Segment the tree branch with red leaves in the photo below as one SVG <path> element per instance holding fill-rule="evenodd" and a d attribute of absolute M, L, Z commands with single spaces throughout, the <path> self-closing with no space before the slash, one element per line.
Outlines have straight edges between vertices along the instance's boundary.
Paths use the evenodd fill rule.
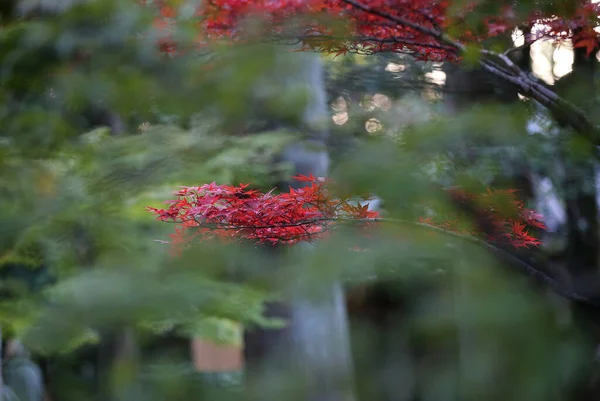
<path fill-rule="evenodd" d="M 549 287 L 562 296 L 578 302 L 591 303 L 588 299 L 574 292 L 539 268 L 519 258 L 502 248 L 501 244 L 507 244 L 514 248 L 537 247 L 541 242 L 528 230 L 545 228 L 542 217 L 534 211 L 524 207 L 524 203 L 516 197 L 515 190 L 490 190 L 482 194 L 472 194 L 458 188 L 445 189 L 452 199 L 460 203 L 468 202 L 477 206 L 477 213 L 491 223 L 491 228 L 484 229 L 464 220 L 459 211 L 433 214 L 429 217 L 421 217 L 416 221 L 405 221 L 380 217 L 378 212 L 369 210 L 366 196 L 359 200 L 347 198 L 335 198 L 331 196 L 330 181 L 322 178 L 296 176 L 297 180 L 307 183 L 306 187 L 277 194 L 272 191 L 265 193 L 252 189 L 246 183 L 236 186 L 208 184 L 197 187 L 183 187 L 175 193 L 177 199 L 167 201 L 168 207 L 164 209 L 148 207 L 148 211 L 156 215 L 158 220 L 175 224 L 175 231 L 170 236 L 170 244 L 175 254 L 180 254 L 185 248 L 201 241 L 219 240 L 228 242 L 251 241 L 260 246 L 291 245 L 304 241 L 326 240 L 339 225 L 358 224 L 360 229 L 373 230 L 383 223 L 427 231 L 474 244 L 487 250 L 503 261 Z"/>
<path fill-rule="evenodd" d="M 368 197 L 357 200 L 346 198 L 333 198 L 330 194 L 329 181 L 322 178 L 296 176 L 296 180 L 308 183 L 306 187 L 277 194 L 272 191 L 265 193 L 252 189 L 246 183 L 235 186 L 208 184 L 197 187 L 183 187 L 175 193 L 178 199 L 167 201 L 169 207 L 165 209 L 147 208 L 161 220 L 177 224 L 177 232 L 172 237 L 175 246 L 216 237 L 229 240 L 251 240 L 263 245 L 286 244 L 290 245 L 302 241 L 322 240 L 338 225 L 350 222 L 360 222 L 368 225 L 383 221 L 394 222 L 380 217 L 378 212 L 369 210 Z M 541 242 L 527 231 L 529 227 L 545 229 L 542 217 L 534 211 L 525 208 L 523 202 L 515 198 L 514 191 L 489 190 L 486 194 L 474 195 L 458 189 L 447 189 L 455 199 L 467 199 L 481 204 L 480 211 L 493 225 L 493 233 L 483 232 L 461 221 L 460 216 L 447 213 L 420 219 L 420 223 L 462 235 L 485 238 L 492 243 L 503 238 L 516 248 L 538 246 Z"/>
<path fill-rule="evenodd" d="M 517 16 L 512 6 L 498 3 L 498 15 L 482 15 L 485 32 L 474 32 L 466 22 L 468 15 L 477 11 L 478 3 L 473 1 L 458 5 L 446 0 L 371 0 L 367 2 L 356 0 L 282 0 L 276 1 L 256 0 L 213 0 L 198 8 L 198 28 L 202 33 L 204 42 L 226 39 L 236 42 L 250 39 L 242 27 L 243 21 L 253 16 L 265 21 L 265 34 L 276 41 L 294 36 L 303 43 L 303 49 L 335 54 L 356 53 L 372 54 L 382 52 L 410 53 L 418 59 L 437 61 L 455 61 L 468 52 L 478 52 L 480 67 L 519 89 L 522 95 L 532 98 L 544 106 L 559 119 L 593 144 L 600 145 L 600 131 L 581 109 L 558 95 L 544 84 L 524 72 L 505 54 L 483 49 L 482 42 L 487 39 L 511 32 L 516 28 L 544 26 L 533 36 L 533 40 L 548 38 L 559 40 L 571 39 L 575 47 L 585 47 L 589 55 L 599 47 L 599 36 L 595 31 L 600 13 L 600 4 L 587 0 L 574 0 L 572 15 L 553 15 L 551 7 L 539 7 L 525 16 Z M 163 28 L 173 22 L 176 15 L 168 0 L 164 0 L 160 9 L 160 24 Z M 345 28 L 342 34 L 334 34 L 332 28 L 323 20 L 340 22 Z M 176 47 L 168 39 L 160 45 L 172 52 Z M 299 18 L 297 25 L 288 23 Z"/>
<path fill-rule="evenodd" d="M 594 144 L 600 145 L 600 130 L 589 119 L 584 112 L 576 106 L 559 96 L 539 81 L 533 79 L 518 67 L 507 55 L 483 49 L 480 52 L 480 65 L 488 72 L 516 86 L 522 94 L 535 100 L 550 110 L 554 115 L 570 125 L 574 130 Z M 454 54 L 462 56 L 469 48 L 459 41 L 453 39 L 437 27 L 428 27 L 398 16 L 367 5 L 355 0 L 340 0 L 368 14 L 377 16 L 402 26 L 410 28 L 423 35 L 435 39 L 444 50 L 451 49 Z M 575 46 L 589 46 L 596 49 L 598 38 L 594 33 L 595 43 L 590 43 L 589 31 L 594 27 L 586 26 L 581 27 L 581 23 L 587 21 L 584 19 L 579 22 L 579 27 L 584 33 L 581 39 L 573 38 Z M 548 36 L 557 35 L 564 32 L 565 25 L 573 30 L 575 21 L 566 24 L 559 19 L 559 23 L 549 30 Z M 586 2 L 589 7 L 580 9 L 589 16 L 600 14 L 600 8 L 597 4 Z M 506 31 L 509 27 L 508 25 L 499 31 Z M 402 39 L 398 39 L 397 43 L 402 44 Z"/>
<path fill-rule="evenodd" d="M 334 199 L 329 196 L 328 181 L 321 178 L 298 176 L 297 180 L 309 185 L 299 189 L 290 188 L 289 192 L 276 194 L 272 191 L 264 193 L 248 188 L 248 183 L 237 186 L 219 185 L 213 183 L 195 187 L 184 187 L 175 193 L 178 199 L 170 201 L 167 209 L 147 208 L 161 220 L 177 224 L 176 233 L 171 237 L 175 248 L 197 241 L 217 238 L 228 240 L 251 240 L 261 245 L 292 244 L 302 241 L 310 241 L 323 238 L 337 224 L 347 221 L 372 219 L 378 217 L 378 213 L 369 210 L 367 205 L 356 204 L 349 199 Z"/>

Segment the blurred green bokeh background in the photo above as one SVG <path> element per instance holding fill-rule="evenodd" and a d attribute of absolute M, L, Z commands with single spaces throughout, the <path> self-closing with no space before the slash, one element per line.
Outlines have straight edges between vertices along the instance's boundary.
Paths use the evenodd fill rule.
<path fill-rule="evenodd" d="M 264 303 L 285 298 L 292 282 L 323 283 L 340 279 L 347 289 L 354 376 L 353 392 L 362 400 L 554 400 L 579 399 L 573 389 L 593 371 L 594 329 L 563 299 L 503 265 L 482 246 L 407 225 L 384 225 L 374 238 L 360 238 L 352 231 L 341 231 L 332 240 L 311 250 L 288 249 L 276 259 L 250 245 L 200 244 L 174 260 L 164 243 L 173 226 L 157 222 L 144 206 L 159 206 L 179 185 L 250 183 L 266 191 L 291 175 L 291 166 L 277 161 L 280 151 L 300 134 L 307 93 L 315 89 L 301 85 L 282 93 L 275 73 L 293 81 L 298 59 L 281 57 L 281 45 L 215 46 L 170 58 L 157 50 L 153 21 L 158 10 L 125 0 L 46 2 L 56 10 L 24 19 L 8 13 L 9 1 L 0 6 L 0 320 L 3 338 L 20 338 L 42 368 L 51 400 L 168 400 L 260 398 L 250 372 L 202 373 L 193 368 L 189 339 L 200 338 L 241 346 L 240 327 L 281 327 L 286 322 L 264 316 Z M 579 168 L 577 185 L 594 190 L 594 177 L 588 174 L 595 161 L 588 147 L 547 119 L 543 135 L 527 132 L 528 123 L 540 113 L 530 102 L 480 103 L 448 112 L 446 102 L 453 97 L 434 81 L 443 72 L 440 65 L 415 61 L 404 54 L 321 56 L 326 71 L 327 123 L 332 176 L 344 194 L 376 194 L 382 202 L 382 215 L 409 222 L 426 213 L 425 202 L 451 208 L 433 187 L 459 185 L 479 191 L 491 186 L 516 187 L 524 170 L 561 178 L 556 159 Z M 193 20 L 181 16 L 174 34 L 183 49 L 195 39 Z M 271 380 L 292 398 L 301 398 L 292 376 L 272 375 Z M 358 240 L 365 244 L 369 252 L 347 251 Z M 561 200 L 569 188 L 556 186 Z M 533 196 L 524 200 L 535 207 Z"/>

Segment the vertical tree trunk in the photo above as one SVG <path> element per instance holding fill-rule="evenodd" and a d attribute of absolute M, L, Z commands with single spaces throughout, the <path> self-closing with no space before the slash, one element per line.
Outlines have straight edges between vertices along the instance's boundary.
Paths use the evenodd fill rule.
<path fill-rule="evenodd" d="M 263 372 L 256 384 L 264 400 L 276 400 L 282 397 L 314 401 L 347 401 L 353 398 L 350 390 L 351 374 L 351 363 L 346 305 L 342 288 L 339 282 L 313 281 L 305 285 L 292 284 L 288 305 L 272 305 L 268 315 L 288 319 L 290 325 L 284 330 L 261 330 L 245 334 L 248 373 Z M 268 79 L 281 79 L 281 91 L 307 89 L 309 96 L 300 126 L 301 138 L 282 152 L 282 161 L 294 165 L 294 174 L 325 176 L 328 171 L 329 158 L 326 148 L 327 131 L 323 126 L 327 113 L 322 64 L 320 58 L 313 54 L 284 52 L 281 57 L 281 65 L 275 65 L 276 72 Z M 289 186 L 299 188 L 299 183 L 284 182 L 279 185 L 284 190 Z M 297 387 L 292 390 L 286 383 Z M 293 281 L 303 283 L 302 278 Z"/>
<path fill-rule="evenodd" d="M 600 243 L 598 217 L 597 190 L 595 185 L 596 169 L 596 164 L 591 161 L 597 153 L 594 145 L 590 143 L 581 143 L 581 149 L 584 153 L 580 155 L 568 156 L 565 162 L 565 177 L 564 188 L 566 195 L 567 239 L 567 264 L 572 276 L 576 291 L 583 295 L 593 298 L 600 297 L 598 282 L 598 266 L 599 258 L 598 247 Z M 564 97 L 593 114 L 595 109 L 593 100 L 596 94 L 594 82 L 597 61 L 593 54 L 587 57 L 585 48 L 575 48 L 574 53 L 573 71 L 557 82 L 557 89 Z M 568 132 L 564 135 L 569 142 L 572 133 Z"/>
<path fill-rule="evenodd" d="M 349 401 L 353 399 L 351 391 L 352 385 L 352 363 L 351 359 L 345 298 L 341 284 L 337 282 L 332 283 L 325 282 L 321 283 L 311 283 L 311 289 L 296 289 L 292 297 L 291 306 L 291 316 L 292 324 L 291 328 L 293 359 L 298 371 L 304 376 L 305 383 L 309 386 L 308 399 L 322 401 Z"/>

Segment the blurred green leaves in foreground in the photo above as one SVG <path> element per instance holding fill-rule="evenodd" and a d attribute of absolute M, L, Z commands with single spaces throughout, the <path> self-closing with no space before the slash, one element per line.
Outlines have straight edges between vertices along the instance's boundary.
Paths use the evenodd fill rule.
<path fill-rule="evenodd" d="M 279 47 L 262 45 L 245 48 L 215 48 L 171 59 L 156 53 L 151 13 L 128 1 L 97 1 L 36 19 L 3 21 L 0 31 L 0 269 L 0 322 L 3 332 L 21 337 L 32 351 L 54 358 L 55 383 L 64 399 L 91 399 L 91 390 L 81 390 L 70 365 L 83 363 L 74 356 L 88 351 L 108 332 L 130 328 L 147 349 L 167 332 L 186 339 L 196 335 L 223 343 L 241 343 L 238 322 L 248 327 L 280 327 L 286 322 L 263 317 L 264 301 L 285 300 L 294 285 L 341 279 L 350 287 L 384 283 L 398 296 L 404 312 L 384 331 L 351 316 L 357 390 L 364 399 L 379 397 L 385 388 L 396 388 L 398 397 L 417 385 L 427 400 L 558 400 L 582 366 L 585 342 L 562 322 L 541 291 L 535 291 L 519 277 L 497 265 L 484 250 L 458 239 L 407 225 L 383 225 L 372 238 L 361 238 L 349 229 L 339 231 L 327 244 L 316 244 L 312 252 L 293 247 L 274 258 L 249 244 L 233 246 L 200 244 L 175 260 L 164 243 L 173 226 L 156 222 L 143 207 L 160 205 L 180 185 L 247 182 L 266 190 L 289 175 L 289 166 L 276 163 L 277 153 L 299 134 L 296 125 L 306 101 L 305 88 L 281 94 L 276 83 L 288 71 L 279 66 L 279 79 L 271 73 Z M 332 175 L 341 194 L 374 193 L 382 199 L 385 217 L 414 222 L 424 211 L 422 200 L 440 201 L 433 185 L 466 185 L 479 190 L 499 177 L 510 181 L 524 157 L 544 169 L 557 146 L 552 138 L 524 137 L 522 126 L 529 114 L 509 107 L 484 107 L 455 116 L 441 114 L 436 100 L 414 95 L 419 88 L 390 92 L 390 76 L 381 73 L 390 55 L 368 59 L 350 56 L 342 60 L 328 60 L 330 97 L 365 82 L 368 91 L 386 93 L 395 107 L 377 113 L 384 126 L 381 132 L 366 133 L 359 118 L 331 128 L 334 135 Z M 192 395 L 209 399 L 213 391 L 195 382 L 187 353 L 147 352 L 140 359 L 140 373 L 119 387 L 127 399 L 188 399 Z M 105 127 L 90 127 L 78 117 L 91 104 L 118 111 L 128 130 L 116 136 Z M 417 367 L 404 358 L 415 347 L 425 355 Z M 253 120 L 258 116 L 292 128 L 274 130 Z M 176 33 L 182 42 L 194 40 L 184 23 Z M 433 66 L 414 63 L 407 68 L 421 76 Z M 481 157 L 472 165 L 467 145 L 473 145 Z M 256 82 L 262 82 L 260 103 L 252 96 Z M 358 241 L 368 252 L 349 251 Z M 356 75 L 348 82 L 343 63 Z"/>

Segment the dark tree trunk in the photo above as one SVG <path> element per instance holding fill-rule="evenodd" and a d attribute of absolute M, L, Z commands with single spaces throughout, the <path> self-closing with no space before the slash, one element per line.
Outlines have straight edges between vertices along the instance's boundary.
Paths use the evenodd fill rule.
<path fill-rule="evenodd" d="M 589 299 L 596 305 L 600 305 L 600 277 L 598 273 L 599 251 L 600 242 L 599 233 L 599 219 L 596 183 L 597 165 L 597 150 L 593 143 L 579 143 L 582 153 L 575 155 L 569 154 L 564 157 L 565 176 L 563 189 L 566 203 L 566 227 L 567 237 L 564 263 L 574 291 Z M 595 77 L 597 69 L 597 62 L 594 51 L 588 58 L 585 48 L 575 48 L 573 70 L 557 82 L 556 89 L 559 94 L 592 115 L 597 112 L 594 100 L 597 95 L 595 84 Z M 575 316 L 589 345 L 589 371 L 583 375 L 575 390 L 574 399 L 581 400 L 597 400 L 600 395 L 597 376 L 596 348 L 599 341 L 598 333 L 599 311 L 589 307 L 585 308 L 579 307 L 575 312 Z M 565 148 L 569 147 L 574 137 L 573 133 L 565 127 L 564 138 Z M 580 318 L 581 313 L 584 313 L 584 319 Z M 559 124 L 563 123 L 558 119 Z"/>

